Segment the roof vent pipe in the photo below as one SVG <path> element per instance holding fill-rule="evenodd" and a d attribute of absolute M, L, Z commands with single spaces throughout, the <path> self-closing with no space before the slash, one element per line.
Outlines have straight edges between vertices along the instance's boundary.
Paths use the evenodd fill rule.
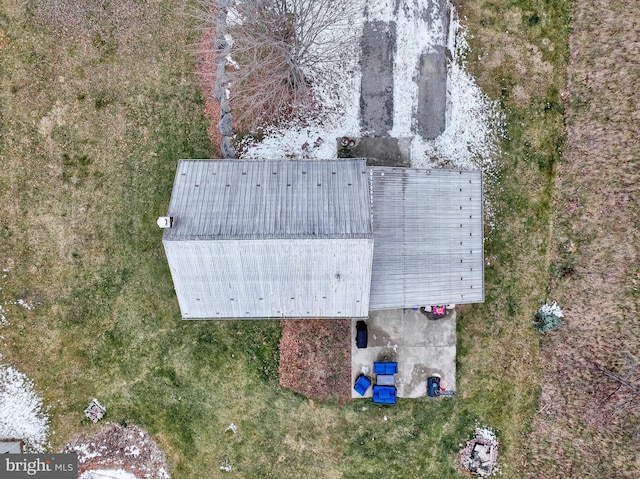
<path fill-rule="evenodd" d="M 163 216 L 158 218 L 157 223 L 158 226 L 163 229 L 171 228 L 173 226 L 174 218 L 172 217 L 167 216 Z"/>

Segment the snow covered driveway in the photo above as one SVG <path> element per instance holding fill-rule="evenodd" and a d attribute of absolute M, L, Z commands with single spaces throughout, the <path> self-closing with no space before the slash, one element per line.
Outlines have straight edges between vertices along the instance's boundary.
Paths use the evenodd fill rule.
<path fill-rule="evenodd" d="M 482 92 L 464 68 L 464 57 L 468 51 L 464 30 L 451 3 L 445 0 L 384 0 L 374 3 L 361 0 L 362 16 L 353 18 L 350 27 L 360 41 L 355 41 L 352 50 L 336 57 L 336 61 L 325 66 L 327 71 L 314 84 L 315 92 L 323 109 L 317 117 L 302 124 L 293 123 L 269 130 L 261 141 L 245 145 L 242 158 L 337 158 L 337 137 L 362 137 L 375 134 L 408 139 L 412 166 L 427 168 L 437 167 L 492 170 L 497 152 L 495 140 L 500 121 L 495 105 Z M 379 30 L 373 33 L 382 49 L 365 51 L 371 43 L 364 38 L 366 28 Z M 370 97 L 378 94 L 377 103 L 366 106 L 361 103 L 361 91 Z M 381 57 L 377 66 L 368 63 L 375 54 Z M 380 83 L 377 87 L 371 83 L 373 76 Z"/>

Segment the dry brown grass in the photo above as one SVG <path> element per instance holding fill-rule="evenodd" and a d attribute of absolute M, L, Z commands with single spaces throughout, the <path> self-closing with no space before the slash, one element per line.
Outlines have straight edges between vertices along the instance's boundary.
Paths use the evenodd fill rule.
<path fill-rule="evenodd" d="M 567 89 L 567 142 L 557 178 L 554 272 L 551 287 L 552 294 L 565 309 L 566 325 L 545 339 L 542 350 L 543 388 L 540 411 L 535 420 L 532 436 L 530 478 L 637 477 L 640 465 L 640 325 L 638 316 L 640 299 L 639 235 L 640 217 L 640 100 L 636 88 L 640 81 L 640 43 L 638 36 L 640 13 L 634 0 L 607 1 L 581 0 L 576 4 Z M 605 370 L 624 380 L 620 382 Z"/>
<path fill-rule="evenodd" d="M 337 398 L 342 401 L 350 398 L 351 344 L 350 320 L 282 320 L 282 338 L 280 342 L 280 355 L 279 378 L 281 385 L 310 397 L 325 400 Z"/>

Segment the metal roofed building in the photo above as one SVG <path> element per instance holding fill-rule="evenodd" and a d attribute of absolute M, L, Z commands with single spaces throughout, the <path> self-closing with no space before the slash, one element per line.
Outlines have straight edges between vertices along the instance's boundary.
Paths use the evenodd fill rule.
<path fill-rule="evenodd" d="M 370 310 L 422 306 L 432 304 L 482 302 L 483 292 L 482 179 L 481 172 L 368 167 L 364 159 L 336 159 L 332 160 L 183 160 L 179 162 L 166 220 L 163 242 L 183 319 L 280 318 L 366 318 Z"/>
<path fill-rule="evenodd" d="M 186 319 L 202 318 L 341 317 L 364 317 L 368 316 L 373 247 L 368 169 L 362 160 L 302 161 L 181 160 L 178 166 L 168 216 L 174 218 L 173 226 L 164 230 L 163 241 L 182 315 Z"/>

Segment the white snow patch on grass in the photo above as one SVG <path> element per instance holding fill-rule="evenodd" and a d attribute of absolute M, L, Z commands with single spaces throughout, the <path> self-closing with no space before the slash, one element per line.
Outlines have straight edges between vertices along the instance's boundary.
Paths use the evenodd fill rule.
<path fill-rule="evenodd" d="M 12 438 L 24 440 L 26 453 L 44 453 L 47 447 L 48 423 L 48 418 L 43 409 L 42 401 L 35 392 L 33 384 L 25 375 L 10 366 L 0 365 L 0 438 Z"/>
<path fill-rule="evenodd" d="M 542 314 L 553 315 L 559 318 L 563 318 L 564 316 L 563 310 L 562 310 L 555 300 L 552 304 L 547 303 L 541 306 L 539 310 Z"/>
<path fill-rule="evenodd" d="M 231 463 L 229 459 L 225 457 L 222 463 L 219 468 L 222 471 L 226 472 L 230 472 L 232 471 L 232 467 Z"/>
<path fill-rule="evenodd" d="M 24 309 L 31 310 L 33 309 L 33 306 L 24 300 L 19 298 L 16 302 L 16 304 L 24 308 Z"/>
<path fill-rule="evenodd" d="M 98 469 L 94 470 L 86 471 L 79 476 L 79 479 L 137 479 L 137 476 L 127 471 L 120 469 Z"/>

